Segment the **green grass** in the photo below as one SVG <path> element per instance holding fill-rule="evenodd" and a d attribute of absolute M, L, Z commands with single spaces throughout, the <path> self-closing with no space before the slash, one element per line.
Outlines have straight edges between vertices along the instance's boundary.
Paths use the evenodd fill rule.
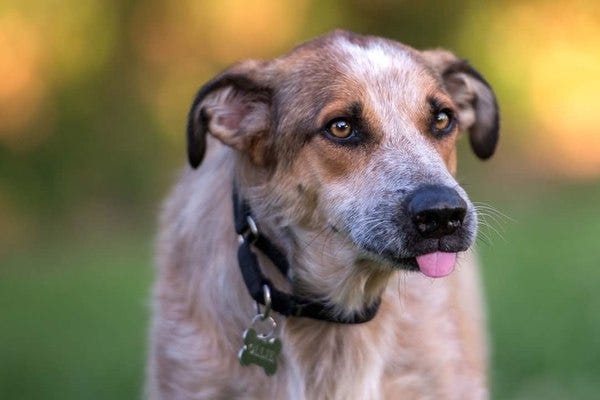
<path fill-rule="evenodd" d="M 573 187 L 551 190 L 522 202 L 513 199 L 502 206 L 515 221 L 505 223 L 504 240 L 495 237 L 492 245 L 479 244 L 483 260 L 493 348 L 493 378 L 495 399 L 600 399 L 600 294 L 600 187 L 592 188 Z"/>
<path fill-rule="evenodd" d="M 150 235 L 133 235 L 128 239 L 108 238 L 85 244 L 63 241 L 3 260 L 0 269 L 0 399 L 140 399 L 143 382 L 148 314 L 148 294 L 152 273 Z M 483 263 L 493 352 L 493 386 L 495 399 L 558 399 L 595 399 L 600 397 L 600 294 L 600 187 L 563 187 L 532 196 L 516 196 L 493 204 L 515 220 L 504 222 L 504 240 L 487 231 L 492 238 L 492 244 L 479 243 Z"/>
<path fill-rule="evenodd" d="M 0 399 L 130 399 L 141 398 L 146 341 L 146 329 L 148 313 L 148 289 L 152 274 L 149 240 L 144 244 L 130 240 L 123 242 L 108 240 L 96 245 L 62 246 L 36 250 L 32 253 L 15 257 L 3 265 L 0 276 Z"/>

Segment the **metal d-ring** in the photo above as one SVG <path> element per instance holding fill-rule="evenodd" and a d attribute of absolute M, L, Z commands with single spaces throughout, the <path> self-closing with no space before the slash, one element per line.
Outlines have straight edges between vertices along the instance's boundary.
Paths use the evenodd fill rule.
<path fill-rule="evenodd" d="M 263 312 L 260 309 L 260 305 L 258 301 L 256 302 L 257 312 L 253 319 L 251 323 L 251 328 L 256 329 L 257 334 L 261 338 L 270 338 L 277 327 L 277 323 L 274 318 L 270 315 L 272 303 L 271 302 L 270 288 L 267 284 L 263 284 L 263 296 L 265 304 Z M 268 328 L 266 329 L 265 323 L 268 323 Z"/>
<path fill-rule="evenodd" d="M 265 319 L 269 317 L 272 303 L 271 302 L 271 297 L 270 290 L 269 286 L 265 284 L 264 286 L 263 284 L 263 295 L 265 303 L 265 308 L 263 311 L 263 319 Z"/>
<path fill-rule="evenodd" d="M 260 305 L 257 300 L 256 304 L 257 308 L 257 313 L 261 320 L 266 320 L 270 315 L 271 309 L 272 304 L 271 299 L 270 289 L 268 285 L 264 283 L 263 288 L 263 297 L 265 305 L 264 309 L 262 312 L 260 309 Z"/>
<path fill-rule="evenodd" d="M 277 323 L 272 316 L 267 317 L 263 318 L 262 314 L 257 314 L 253 319 L 250 325 L 250 328 L 254 329 L 260 338 L 267 338 L 272 336 L 275 331 L 277 327 Z M 266 323 L 268 325 L 263 325 Z"/>

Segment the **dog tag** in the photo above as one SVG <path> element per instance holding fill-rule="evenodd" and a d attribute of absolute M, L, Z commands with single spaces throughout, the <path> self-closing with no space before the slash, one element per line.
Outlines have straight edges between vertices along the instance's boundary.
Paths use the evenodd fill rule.
<path fill-rule="evenodd" d="M 262 367 L 265 373 L 270 376 L 276 373 L 277 367 L 277 362 L 282 346 L 280 339 L 272 336 L 276 326 L 275 321 L 270 317 L 267 318 L 272 325 L 271 331 L 264 335 L 259 333 L 253 328 L 256 322 L 264 317 L 259 313 L 254 319 L 250 327 L 243 333 L 244 345 L 240 350 L 238 356 L 241 365 L 245 366 L 253 364 Z"/>

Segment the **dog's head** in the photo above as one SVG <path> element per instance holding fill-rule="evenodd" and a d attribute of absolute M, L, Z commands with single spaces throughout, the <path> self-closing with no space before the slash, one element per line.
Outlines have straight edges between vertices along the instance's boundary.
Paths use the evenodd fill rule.
<path fill-rule="evenodd" d="M 386 265 L 420 270 L 430 276 L 442 276 L 450 272 L 454 263 L 452 255 L 468 248 L 474 240 L 476 229 L 475 210 L 464 191 L 453 178 L 456 166 L 456 142 L 460 131 L 468 131 L 472 150 L 483 160 L 493 155 L 498 139 L 498 112 L 495 97 L 489 85 L 468 63 L 443 50 L 418 51 L 391 40 L 337 31 L 300 46 L 285 56 L 268 62 L 248 61 L 233 66 L 204 86 L 195 98 L 189 115 L 188 136 L 189 163 L 195 168 L 202 162 L 208 133 L 239 151 L 244 168 L 263 171 L 252 185 L 265 189 L 256 191 L 261 201 L 250 199 L 258 213 L 283 215 L 278 223 L 287 228 L 320 231 L 325 230 L 354 249 L 356 257 L 375 260 Z M 266 204 L 269 210 L 259 211 Z"/>

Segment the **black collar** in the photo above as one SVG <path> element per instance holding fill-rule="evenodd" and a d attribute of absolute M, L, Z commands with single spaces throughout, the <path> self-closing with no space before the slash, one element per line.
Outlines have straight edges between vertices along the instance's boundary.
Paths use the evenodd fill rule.
<path fill-rule="evenodd" d="M 252 298 L 259 303 L 265 304 L 263 287 L 267 285 L 271 298 L 271 308 L 282 315 L 287 316 L 303 317 L 332 322 L 348 324 L 364 323 L 371 320 L 377 313 L 381 300 L 379 299 L 371 305 L 360 311 L 348 316 L 341 316 L 334 312 L 333 308 L 325 302 L 317 301 L 279 291 L 268 278 L 262 272 L 256 256 L 252 250 L 251 245 L 265 254 L 286 278 L 289 268 L 289 263 L 284 254 L 268 239 L 259 232 L 251 216 L 251 211 L 246 201 L 239 199 L 234 184 L 233 198 L 235 229 L 242 239 L 238 251 L 238 261 L 245 284 Z"/>

